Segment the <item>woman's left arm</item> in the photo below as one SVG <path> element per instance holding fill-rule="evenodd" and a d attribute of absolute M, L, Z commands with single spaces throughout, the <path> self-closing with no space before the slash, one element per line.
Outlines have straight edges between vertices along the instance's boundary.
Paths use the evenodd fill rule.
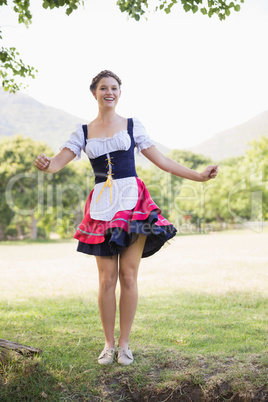
<path fill-rule="evenodd" d="M 218 172 L 218 165 L 211 165 L 207 166 L 205 170 L 200 173 L 195 171 L 180 164 L 168 157 L 162 154 L 154 145 L 150 147 L 141 151 L 144 156 L 145 156 L 153 163 L 161 169 L 174 175 L 191 180 L 200 182 L 204 182 L 216 177 Z"/>

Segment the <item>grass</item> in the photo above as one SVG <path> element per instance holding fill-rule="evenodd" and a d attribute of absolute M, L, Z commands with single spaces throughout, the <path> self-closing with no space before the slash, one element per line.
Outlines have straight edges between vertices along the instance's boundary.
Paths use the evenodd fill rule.
<path fill-rule="evenodd" d="M 141 298 L 132 336 L 132 346 L 135 356 L 135 363 L 130 368 L 122 368 L 117 365 L 107 368 L 99 367 L 96 360 L 103 343 L 102 329 L 98 318 L 96 299 L 62 298 L 43 300 L 31 299 L 26 302 L 1 302 L 1 338 L 9 339 L 29 345 L 37 345 L 43 349 L 42 355 L 31 360 L 13 361 L 2 365 L 1 374 L 3 383 L 0 392 L 1 401 L 28 400 L 42 400 L 42 394 L 51 400 L 72 399 L 89 400 L 111 398 L 114 392 L 117 396 L 128 392 L 128 398 L 133 394 L 145 397 L 146 393 L 161 394 L 177 388 L 179 384 L 189 383 L 205 389 L 213 384 L 229 383 L 228 392 L 248 393 L 267 385 L 268 358 L 267 354 L 267 330 L 264 312 L 268 310 L 268 301 L 260 295 L 230 293 L 221 298 L 209 295 L 177 292 L 169 296 L 165 293 L 147 298 Z"/>
<path fill-rule="evenodd" d="M 172 251 L 167 248 L 155 259 L 166 272 L 166 281 L 164 281 L 156 263 L 151 268 L 152 260 L 144 262 L 144 270 L 140 274 L 140 300 L 132 332 L 131 345 L 135 359 L 133 365 L 124 368 L 115 363 L 110 367 L 100 367 L 96 360 L 103 346 L 103 334 L 98 312 L 95 273 L 89 266 L 94 261 L 80 257 L 74 257 L 90 263 L 81 270 L 75 266 L 69 243 L 63 244 L 74 276 L 70 284 L 60 269 L 55 271 L 55 260 L 59 266 L 55 251 L 59 244 L 50 244 L 50 260 L 43 261 L 47 277 L 41 276 L 42 264 L 35 266 L 38 256 L 42 258 L 41 245 L 34 251 L 33 245 L 26 245 L 25 251 L 16 261 L 16 252 L 11 258 L 3 251 L 2 258 L 3 266 L 0 270 L 7 284 L 13 278 L 13 289 L 1 282 L 0 289 L 3 295 L 0 301 L 1 326 L 0 337 L 43 349 L 42 355 L 30 358 L 12 356 L 0 362 L 0 401 L 7 401 L 116 401 L 163 400 L 213 401 L 222 400 L 265 401 L 268 397 L 267 313 L 268 309 L 267 286 L 264 281 L 267 276 L 267 261 L 265 248 L 260 255 L 260 245 L 265 244 L 267 237 L 256 237 L 256 254 L 251 247 L 252 261 L 248 259 L 246 266 L 243 252 L 239 261 L 230 259 L 232 246 L 235 251 L 234 257 L 239 255 L 238 243 L 246 247 L 248 241 L 252 248 L 252 237 L 246 234 L 240 238 L 221 235 L 207 238 L 207 246 L 214 248 L 214 243 L 226 241 L 230 248 L 226 258 L 219 256 L 223 265 L 216 269 L 213 251 L 205 257 L 203 245 L 194 255 L 189 255 L 188 244 L 200 244 L 200 236 L 184 239 L 180 237 L 179 242 L 184 247 L 180 254 L 181 260 L 169 264 L 167 256 L 172 257 Z M 207 264 L 203 271 L 208 283 L 201 282 L 196 270 L 198 264 L 192 264 L 193 257 L 199 260 L 199 274 L 203 264 L 202 257 Z M 23 282 L 18 263 L 22 258 L 32 274 Z M 84 288 L 76 279 L 77 275 L 86 283 Z M 223 279 L 219 275 L 224 264 L 226 270 Z M 181 268 L 177 273 L 172 270 L 177 263 Z M 233 282 L 232 269 L 239 281 Z M 258 278 L 249 275 L 257 270 Z M 85 280 L 94 276 L 93 283 Z M 214 275 L 208 275 L 214 268 Z M 41 288 L 40 277 L 44 283 Z M 183 279 L 184 286 L 178 281 Z M 116 326 L 118 335 L 118 321 Z"/>
<path fill-rule="evenodd" d="M 44 239 L 40 238 L 36 239 L 32 239 L 28 238 L 29 239 L 16 240 L 12 240 L 0 241 L 0 247 L 3 246 L 3 247 L 8 246 L 21 246 L 39 244 L 54 244 L 69 243 L 74 240 L 66 239 Z"/>

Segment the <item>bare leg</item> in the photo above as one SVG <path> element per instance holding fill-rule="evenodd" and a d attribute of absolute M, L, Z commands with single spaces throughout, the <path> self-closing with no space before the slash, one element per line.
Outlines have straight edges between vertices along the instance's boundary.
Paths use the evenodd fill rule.
<path fill-rule="evenodd" d="M 121 287 L 119 308 L 120 310 L 120 330 L 119 347 L 127 349 L 129 342 L 129 337 L 136 311 L 138 299 L 138 293 L 137 278 L 139 265 L 146 239 L 146 235 L 139 235 L 138 240 L 128 247 L 123 250 L 119 264 L 119 278 Z"/>
<path fill-rule="evenodd" d="M 115 345 L 114 332 L 115 326 L 116 304 L 116 298 L 115 293 L 116 285 L 118 278 L 118 255 L 110 257 L 101 257 L 97 256 L 96 258 L 99 274 L 99 291 L 98 298 L 99 310 L 104 332 L 105 338 L 105 348 L 113 348 Z"/>

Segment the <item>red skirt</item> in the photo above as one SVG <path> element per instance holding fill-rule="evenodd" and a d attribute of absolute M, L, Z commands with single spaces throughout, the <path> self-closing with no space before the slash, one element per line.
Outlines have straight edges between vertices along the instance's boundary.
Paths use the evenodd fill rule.
<path fill-rule="evenodd" d="M 84 218 L 74 236 L 79 242 L 77 251 L 92 255 L 103 256 L 109 256 L 122 253 L 122 247 L 128 247 L 137 237 L 141 233 L 147 236 L 143 252 L 142 257 L 147 257 L 153 254 L 162 247 L 164 243 L 176 235 L 176 229 L 170 222 L 161 215 L 161 210 L 153 201 L 148 190 L 142 180 L 137 177 L 138 195 L 138 199 L 135 208 L 131 210 L 118 211 L 114 216 L 111 221 L 95 220 L 90 217 L 90 205 L 94 189 L 86 201 Z"/>

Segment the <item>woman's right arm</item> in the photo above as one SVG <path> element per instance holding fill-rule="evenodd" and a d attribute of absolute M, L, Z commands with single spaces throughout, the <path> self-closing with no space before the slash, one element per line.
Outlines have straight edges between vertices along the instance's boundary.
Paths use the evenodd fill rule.
<path fill-rule="evenodd" d="M 45 154 L 41 154 L 35 159 L 34 164 L 38 169 L 46 173 L 55 173 L 61 170 L 65 166 L 72 160 L 77 156 L 74 152 L 67 148 L 63 148 L 58 154 L 51 158 L 47 157 Z"/>

